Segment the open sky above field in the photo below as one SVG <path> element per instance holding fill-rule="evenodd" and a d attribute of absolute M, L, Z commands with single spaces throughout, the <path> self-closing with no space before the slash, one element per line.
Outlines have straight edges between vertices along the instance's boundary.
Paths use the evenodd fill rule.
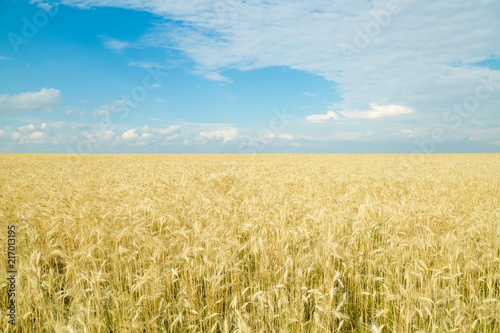
<path fill-rule="evenodd" d="M 157 153 L 346 152 L 364 153 L 500 152 L 500 2 L 496 0 L 456 1 L 405 0 L 383 1 L 357 0 L 353 1 L 201 0 L 137 0 L 115 1 L 107 0 L 17 1 L 8 0 L 0 2 L 0 152 L 118 153 L 129 152 Z"/>

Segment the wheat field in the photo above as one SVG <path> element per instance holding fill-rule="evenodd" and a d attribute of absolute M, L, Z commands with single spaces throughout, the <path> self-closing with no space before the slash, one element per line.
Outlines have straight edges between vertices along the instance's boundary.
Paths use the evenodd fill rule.
<path fill-rule="evenodd" d="M 1 154 L 0 159 L 0 241 L 2 245 L 0 300 L 2 330 L 25 332 L 500 332 L 500 154 L 386 155 L 343 155 L 329 154 L 291 155 L 125 155 Z M 7 307 L 7 227 L 15 224 L 17 248 L 16 324 L 10 325 L 4 311 Z"/>

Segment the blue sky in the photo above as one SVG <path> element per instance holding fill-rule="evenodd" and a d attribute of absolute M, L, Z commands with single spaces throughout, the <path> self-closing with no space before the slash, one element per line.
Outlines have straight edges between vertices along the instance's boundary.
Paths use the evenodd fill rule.
<path fill-rule="evenodd" d="M 105 0 L 19 1 L 6 0 L 0 3 L 0 152 L 111 153 L 261 153 L 316 152 L 323 153 L 500 152 L 500 3 L 495 0 L 441 2 L 400 0 L 383 1 L 347 0 L 282 1 L 194 0 L 181 1 L 139 0 L 115 1 Z"/>

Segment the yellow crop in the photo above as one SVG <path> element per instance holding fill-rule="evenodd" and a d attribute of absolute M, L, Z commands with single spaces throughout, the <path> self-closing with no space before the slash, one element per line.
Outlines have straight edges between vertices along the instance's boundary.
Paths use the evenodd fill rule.
<path fill-rule="evenodd" d="M 429 332 L 500 332 L 500 154 L 392 155 L 285 155 L 85 155 L 1 154 L 0 159 L 0 273 L 0 328 L 12 329 L 4 312 L 7 307 L 7 227 L 15 224 L 17 248 L 16 325 L 19 332 Z"/>

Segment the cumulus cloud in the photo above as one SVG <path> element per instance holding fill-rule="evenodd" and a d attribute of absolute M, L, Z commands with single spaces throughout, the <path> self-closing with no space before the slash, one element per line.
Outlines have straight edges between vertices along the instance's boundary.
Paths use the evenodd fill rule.
<path fill-rule="evenodd" d="M 222 143 L 226 143 L 235 139 L 236 138 L 238 133 L 236 129 L 232 127 L 230 127 L 230 128 L 218 130 L 210 131 L 204 131 L 200 133 L 200 137 L 203 138 L 210 140 L 222 140 Z"/>
<path fill-rule="evenodd" d="M 148 126 L 150 125 L 145 125 L 141 128 L 137 128 L 137 130 L 143 133 L 147 133 L 150 132 L 149 134 L 153 133 L 161 135 L 171 135 L 176 133 L 180 130 L 181 126 L 179 125 L 173 125 L 163 128 L 152 128 Z"/>
<path fill-rule="evenodd" d="M 30 125 L 22 126 L 18 127 L 18 130 L 21 131 L 31 131 L 35 129 L 35 125 L 33 124 L 28 124 Z"/>
<path fill-rule="evenodd" d="M 126 140 L 130 140 L 134 139 L 138 137 L 138 134 L 136 133 L 136 129 L 130 129 L 122 134 L 122 138 Z"/>
<path fill-rule="evenodd" d="M 128 106 L 127 105 L 127 103 L 123 100 L 118 100 L 118 101 L 108 104 L 106 104 L 102 106 L 95 110 L 94 111 L 92 115 L 94 117 L 104 117 L 107 119 L 111 118 L 110 117 L 110 112 L 111 112 L 122 107 Z"/>
<path fill-rule="evenodd" d="M 163 129 L 159 128 L 160 129 L 151 129 L 152 132 L 157 133 L 163 135 L 170 135 L 175 133 L 179 131 L 180 127 L 180 125 L 173 125 Z"/>
<path fill-rule="evenodd" d="M 61 102 L 59 98 L 62 91 L 52 88 L 48 89 L 43 87 L 39 92 L 27 92 L 16 95 L 0 94 L 0 113 L 4 113 L 20 111 L 27 111 L 51 107 L 60 104 Z"/>
<path fill-rule="evenodd" d="M 310 122 L 322 122 L 329 119 L 339 119 L 340 117 L 338 113 L 334 111 L 329 111 L 325 114 L 313 114 L 306 117 L 306 120 Z"/>
<path fill-rule="evenodd" d="M 339 119 L 343 118 L 352 119 L 366 119 L 379 118 L 391 116 L 395 116 L 412 113 L 415 111 L 405 106 L 397 105 L 377 105 L 372 103 L 369 109 L 360 111 L 349 111 L 341 112 L 329 111 L 325 114 L 313 114 L 306 117 L 306 121 L 318 123 L 323 122 L 330 119 Z"/>
<path fill-rule="evenodd" d="M 11 137 L 13 140 L 17 140 L 21 138 L 21 133 L 17 132 L 13 132 L 11 136 Z"/>
<path fill-rule="evenodd" d="M 45 133 L 40 131 L 36 131 L 32 133 L 29 136 L 29 138 L 35 140 L 40 139 L 44 137 Z"/>
<path fill-rule="evenodd" d="M 113 131 L 109 130 L 107 131 L 105 131 L 102 135 L 102 139 L 105 141 L 110 141 L 115 137 L 115 133 Z"/>
<path fill-rule="evenodd" d="M 4 130 L 0 130 L 0 137 L 2 137 L 4 133 Z"/>
<path fill-rule="evenodd" d="M 395 116 L 405 114 L 413 113 L 414 111 L 410 108 L 399 105 L 381 105 L 371 104 L 371 108 L 369 110 L 358 112 L 346 113 L 343 115 L 347 118 L 378 118 L 390 116 Z"/>
<path fill-rule="evenodd" d="M 179 125 L 174 125 L 168 126 L 164 128 L 152 128 L 148 125 L 144 125 L 144 126 L 131 129 L 127 131 L 122 134 L 122 139 L 129 142 L 134 142 L 141 145 L 154 144 L 172 140 L 178 137 L 178 133 L 182 127 Z"/>

